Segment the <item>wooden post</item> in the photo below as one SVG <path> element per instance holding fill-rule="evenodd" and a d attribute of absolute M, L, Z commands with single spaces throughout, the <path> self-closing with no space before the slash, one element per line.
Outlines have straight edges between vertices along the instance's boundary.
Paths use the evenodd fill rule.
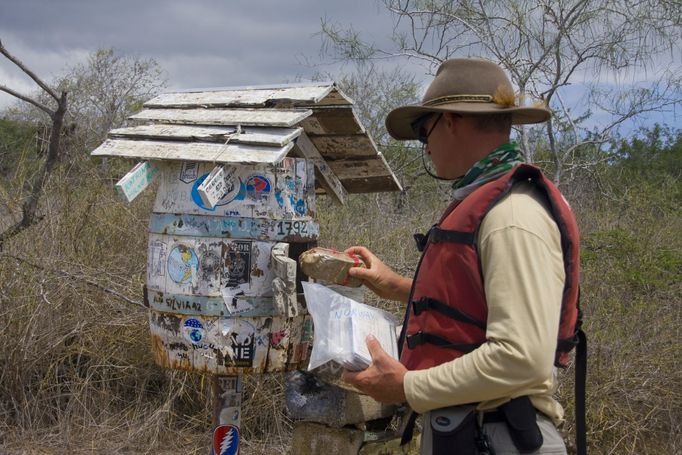
<path fill-rule="evenodd" d="M 210 455 L 239 455 L 241 438 L 240 428 L 241 414 L 242 384 L 242 375 L 232 376 L 217 376 L 212 376 L 212 383 L 214 402 L 212 429 L 212 439 Z"/>

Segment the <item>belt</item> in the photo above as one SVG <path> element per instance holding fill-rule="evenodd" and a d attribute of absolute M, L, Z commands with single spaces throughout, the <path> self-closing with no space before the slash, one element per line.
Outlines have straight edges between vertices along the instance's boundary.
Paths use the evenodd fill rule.
<path fill-rule="evenodd" d="M 492 410 L 483 412 L 483 417 L 482 424 L 493 423 L 501 423 L 506 421 L 503 413 L 499 410 Z"/>

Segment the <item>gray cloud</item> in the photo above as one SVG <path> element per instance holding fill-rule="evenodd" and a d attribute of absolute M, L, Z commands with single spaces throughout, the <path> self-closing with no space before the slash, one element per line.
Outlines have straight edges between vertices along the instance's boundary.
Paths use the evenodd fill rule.
<path fill-rule="evenodd" d="M 0 37 L 7 48 L 40 75 L 48 79 L 85 60 L 88 53 L 100 48 L 112 47 L 123 53 L 156 59 L 168 73 L 170 87 L 179 88 L 283 83 L 299 79 L 308 79 L 321 69 L 301 62 L 317 60 L 322 40 L 314 35 L 320 30 L 320 18 L 325 17 L 342 24 L 351 24 L 374 42 L 389 43 L 392 23 L 390 15 L 371 0 L 286 0 L 235 1 L 223 0 L 149 0 L 142 2 L 134 0 L 107 1 L 103 0 L 0 0 Z M 2 58 L 0 62 L 0 82 L 25 92 L 33 87 L 33 83 Z M 0 93 L 0 108 L 6 107 L 13 99 Z"/>

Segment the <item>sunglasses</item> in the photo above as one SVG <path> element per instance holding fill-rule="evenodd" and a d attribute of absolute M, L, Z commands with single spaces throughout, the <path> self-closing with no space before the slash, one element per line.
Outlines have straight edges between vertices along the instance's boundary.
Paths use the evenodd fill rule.
<path fill-rule="evenodd" d="M 417 137 L 417 140 L 424 144 L 428 144 L 428 139 L 440 120 L 443 115 L 442 113 L 438 115 L 436 120 L 428 131 L 426 129 L 426 125 L 427 121 L 431 118 L 433 114 L 426 115 L 421 117 L 411 124 L 411 127 L 414 133 Z"/>

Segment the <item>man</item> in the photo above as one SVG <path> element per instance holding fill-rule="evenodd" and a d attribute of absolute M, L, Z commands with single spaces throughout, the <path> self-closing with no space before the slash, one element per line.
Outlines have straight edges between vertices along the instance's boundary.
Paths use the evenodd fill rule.
<path fill-rule="evenodd" d="M 423 253 L 414 280 L 397 275 L 365 247 L 353 247 L 346 251 L 361 255 L 368 268 L 354 268 L 350 271 L 380 297 L 408 302 L 401 343 L 401 362 L 391 359 L 372 336 L 366 340 L 374 363 L 362 372 L 344 372 L 344 379 L 380 402 L 395 403 L 407 402 L 415 412 L 425 413 L 422 436 L 422 453 L 564 454 L 567 450 L 555 426 L 563 421 L 563 409 L 552 396 L 557 386 L 554 365 L 564 366 L 573 341 L 578 309 L 578 235 L 575 220 L 560 192 L 535 168 L 522 164 L 522 155 L 509 138 L 512 124 L 541 123 L 551 116 L 545 106 L 527 107 L 516 105 L 511 84 L 497 64 L 480 59 L 456 59 L 443 62 L 420 105 L 397 108 L 388 115 L 386 122 L 389 133 L 398 140 L 420 139 L 439 179 L 453 180 L 454 200 L 440 220 L 419 242 Z"/>

